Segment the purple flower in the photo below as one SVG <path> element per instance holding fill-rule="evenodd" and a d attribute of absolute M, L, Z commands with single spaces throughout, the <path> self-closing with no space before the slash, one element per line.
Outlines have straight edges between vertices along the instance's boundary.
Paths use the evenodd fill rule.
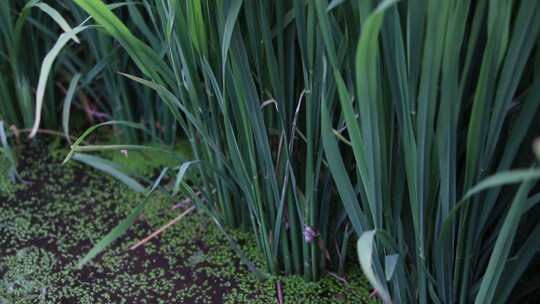
<path fill-rule="evenodd" d="M 304 239 L 307 243 L 311 243 L 318 235 L 318 234 L 313 228 L 306 225 L 305 224 L 303 232 L 304 238 Z"/>

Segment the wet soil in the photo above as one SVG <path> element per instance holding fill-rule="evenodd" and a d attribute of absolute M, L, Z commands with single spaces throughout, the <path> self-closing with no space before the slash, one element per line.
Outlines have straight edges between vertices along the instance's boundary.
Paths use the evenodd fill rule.
<path fill-rule="evenodd" d="M 74 161 L 60 166 L 65 150 L 53 150 L 45 143 L 33 143 L 19 149 L 19 171 L 26 184 L 19 183 L 0 193 L 0 304 L 25 303 L 277 303 L 275 286 L 278 280 L 283 287 L 285 303 L 348 303 L 373 302 L 368 298 L 369 288 L 357 269 L 348 274 L 348 285 L 329 276 L 317 283 L 306 283 L 299 277 L 278 278 L 262 281 L 255 279 L 242 264 L 223 236 L 206 217 L 194 212 L 155 239 L 134 250 L 128 248 L 184 211 L 170 208 L 179 202 L 158 193 L 152 197 L 143 214 L 128 231 L 103 253 L 80 270 L 75 267 L 78 261 L 105 235 L 143 198 L 112 178 Z M 250 236 L 241 232 L 231 232 L 241 245 L 248 257 L 260 265 L 260 257 Z"/>

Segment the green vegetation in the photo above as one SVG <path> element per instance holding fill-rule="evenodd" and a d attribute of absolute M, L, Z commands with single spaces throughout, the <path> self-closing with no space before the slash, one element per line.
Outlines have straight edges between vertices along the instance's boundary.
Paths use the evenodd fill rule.
<path fill-rule="evenodd" d="M 80 235 L 77 254 L 70 256 L 69 267 L 81 267 L 95 275 L 105 268 L 119 273 L 98 279 L 117 283 L 126 272 L 119 265 L 126 239 L 135 240 L 180 216 L 181 210 L 190 213 L 161 236 L 159 249 L 172 246 L 178 250 L 158 253 L 164 262 L 181 267 L 174 274 L 149 271 L 147 275 L 164 280 L 161 287 L 139 276 L 132 292 L 186 293 L 175 300 L 208 296 L 199 278 L 187 276 L 180 269 L 200 269 L 228 285 L 223 294 L 230 302 L 275 301 L 277 286 L 295 290 L 293 295 L 316 301 L 325 297 L 328 290 L 347 288 L 345 301 L 366 300 L 365 289 L 359 286 L 359 294 L 328 276 L 359 278 L 355 268 L 360 266 L 375 295 L 386 303 L 491 303 L 522 302 L 540 295 L 540 196 L 539 192 L 540 122 L 540 2 L 533 0 L 408 0 L 307 0 L 184 0 L 180 1 L 128 0 L 20 1 L 8 0 L 0 3 L 0 158 L 6 162 L 0 169 L 0 185 L 10 200 L 35 187 L 24 182 L 39 177 L 18 175 L 21 166 L 12 147 L 26 138 L 45 133 L 56 136 L 54 158 L 63 158 L 66 168 L 79 167 L 82 174 L 104 173 L 128 186 L 116 197 L 130 202 L 92 211 L 87 218 L 101 226 L 78 227 L 93 234 Z M 38 298 L 47 281 L 37 274 L 33 280 L 18 281 L 9 273 L 7 282 Z M 64 261 L 40 246 L 28 247 L 20 256 L 55 264 Z M 229 280 L 237 267 L 227 261 L 241 262 L 259 281 Z M 18 214 L 14 205 L 4 213 L 19 219 L 11 225 L 29 228 L 32 220 Z M 65 185 L 83 188 L 76 174 L 65 174 Z M 155 208 L 172 201 L 190 209 Z M 170 284 L 169 278 L 192 283 L 189 287 Z M 51 213 L 51 225 L 64 215 Z M 6 263 L 19 263 L 13 251 Z M 86 208 L 87 202 L 77 202 L 71 208 Z M 209 254 L 215 249 L 223 252 L 224 256 Z M 171 260 L 181 254 L 183 261 Z M 358 258 L 359 266 L 350 266 Z"/>
<path fill-rule="evenodd" d="M 14 124 L 22 128 L 31 128 L 35 120 L 35 112 L 33 88 L 37 85 L 40 67 L 43 57 L 51 46 L 57 33 L 54 29 L 62 27 L 66 30 L 69 26 L 59 12 L 50 6 L 39 1 L 17 1 L 9 0 L 0 2 L 0 118 L 10 125 Z M 52 102 L 55 98 L 52 82 L 47 82 L 49 89 L 44 99 L 45 107 L 43 115 L 43 127 L 57 127 L 60 120 L 56 112 L 58 104 Z"/>
<path fill-rule="evenodd" d="M 525 66 L 536 42 L 523 37 L 538 37 L 540 8 L 533 1 L 515 5 L 517 22 L 512 22 L 511 3 L 470 5 L 466 0 L 424 6 L 406 5 L 402 12 L 390 1 L 376 5 L 345 3 L 330 7 L 323 1 L 295 4 L 232 1 L 228 7 L 220 3 L 157 7 L 164 24 L 173 25 L 176 19 L 192 20 L 187 27 L 164 27 L 164 44 L 170 47 L 164 60 L 140 40 L 100 1 L 77 0 L 80 5 L 123 46 L 148 80 L 125 74 L 129 78 L 156 90 L 173 113 L 188 137 L 202 140 L 192 146 L 196 159 L 215 167 L 208 171 L 201 169 L 202 189 L 211 206 L 205 206 L 216 220 L 233 226 L 249 217 L 270 273 L 303 273 L 307 280 L 317 278 L 328 242 L 323 233 L 319 244 L 310 244 L 311 238 L 329 230 L 335 217 L 321 210 L 333 200 L 329 193 L 322 203 L 316 190 L 328 183 L 326 167 L 321 151 L 318 116 L 322 118 L 325 153 L 342 201 L 359 239 L 361 266 L 383 300 L 426 303 L 430 301 L 490 303 L 495 297 L 505 302 L 518 280 L 502 281 L 503 273 L 515 266 L 508 263 L 519 226 L 536 173 L 524 173 L 521 178 L 511 179 L 511 173 L 500 175 L 484 188 L 496 187 L 482 194 L 467 191 L 491 172 L 509 170 L 539 108 L 537 72 L 525 73 Z M 337 139 L 350 145 L 356 166 L 352 172 L 345 167 Z M 514 197 L 501 194 L 499 185 L 526 180 Z M 353 23 L 362 29 L 358 39 L 349 43 L 347 37 Z M 535 251 L 538 245 L 532 240 L 513 252 Z M 517 114 L 509 112 L 514 95 L 523 107 Z M 333 130 L 331 108 L 344 117 Z M 526 253 L 519 268 L 522 274 L 534 256 Z M 516 120 L 509 135 L 501 133 L 506 121 Z M 502 30 L 488 21 L 494 18 L 506 20 Z M 418 15 L 405 29 L 400 25 L 401 19 Z M 244 201 L 250 214 L 237 213 L 246 210 L 230 204 Z M 384 243 L 373 237 L 378 230 L 387 237 Z M 206 29 L 217 26 L 219 35 L 213 36 Z M 403 263 L 408 255 L 414 261 L 411 267 Z M 403 45 L 404 38 L 413 39 L 414 44 Z M 286 41 L 299 49 L 283 48 Z M 294 21 L 289 24 L 285 19 L 287 11 Z M 499 142 L 507 143 L 505 149 L 496 149 Z M 346 15 L 345 10 L 361 12 L 357 15 Z M 230 178 L 238 189 L 224 183 Z M 296 141 L 296 133 L 303 134 L 303 141 Z M 278 136 L 278 144 L 272 145 L 272 136 Z M 479 28 L 484 17 L 488 28 Z M 336 129 L 348 132 L 336 137 Z M 521 224 L 533 223 L 534 215 Z M 470 14 L 476 22 L 466 24 Z M 316 22 L 320 31 L 310 31 Z M 374 242 L 381 248 L 373 254 Z M 480 64 L 478 69 L 470 63 L 474 60 Z M 466 166 L 457 165 L 462 156 Z M 214 168 L 223 175 L 216 179 Z M 209 117 L 200 111 L 209 108 Z M 302 161 L 295 159 L 299 149 Z M 500 221 L 488 221 L 492 215 Z M 480 283 L 480 289 L 470 289 Z"/>
<path fill-rule="evenodd" d="M 0 121 L 0 182 L 0 191 L 4 191 L 8 192 L 12 187 L 14 182 L 19 178 L 17 170 L 17 163 L 15 154 L 13 149 L 10 145 L 8 141 L 7 133 L 5 129 L 4 122 Z"/>
<path fill-rule="evenodd" d="M 325 153 L 339 192 L 359 239 L 358 250 L 364 272 L 383 300 L 410 303 L 506 303 L 539 248 L 540 224 L 538 210 L 527 213 L 530 200 L 536 201 L 533 189 L 540 169 L 505 172 L 514 164 L 535 167 L 536 161 L 530 149 L 519 149 L 538 129 L 537 117 L 540 94 L 540 69 L 526 69 L 527 62 L 536 67 L 540 66 L 540 57 L 533 52 L 540 28 L 540 5 L 535 1 L 480 1 L 474 8 L 465 1 L 429 2 L 424 11 L 408 4 L 403 11 L 387 1 L 361 20 L 362 30 L 358 42 L 351 45 L 355 65 L 353 69 L 343 67 L 335 58 L 337 50 L 347 47 L 328 38 L 337 31 L 346 34 L 347 26 L 322 29 L 339 94 L 340 111 L 345 120 L 357 169 L 351 170 L 344 166 L 344 158 L 349 159 L 349 153 L 341 152 L 332 130 L 332 106 L 324 102 L 322 119 Z M 405 13 L 419 15 L 404 28 L 400 23 Z M 330 24 L 331 18 L 318 6 L 321 23 Z M 500 186 L 520 182 L 519 187 L 509 187 L 502 192 Z M 346 87 L 344 79 L 355 79 L 354 85 Z M 506 21 L 495 26 L 493 19 Z M 403 259 L 408 257 L 410 266 Z"/>
<path fill-rule="evenodd" d="M 158 150 L 147 150 L 119 151 L 117 150 L 105 152 L 104 157 L 122 166 L 122 171 L 130 175 L 141 176 L 151 176 L 157 169 L 165 167 L 175 167 L 178 163 L 178 156 L 188 159 L 192 158 L 188 144 L 180 142 L 175 145 L 173 149 L 176 153 L 172 154 L 164 153 Z M 153 147 L 157 149 L 167 149 L 167 147 L 154 146 Z"/>
<path fill-rule="evenodd" d="M 162 25 L 151 40 L 167 46 L 167 56 L 162 58 L 158 55 L 159 49 L 154 50 L 132 34 L 128 26 L 117 17 L 109 7 L 99 1 L 75 1 L 124 47 L 135 63 L 150 81 L 126 73 L 124 76 L 155 90 L 172 113 L 185 134 L 190 140 L 194 158 L 201 162 L 195 168 L 200 176 L 201 184 L 195 191 L 188 185 L 182 185 L 187 193 L 201 191 L 206 201 L 196 204 L 208 213 L 219 225 L 250 228 L 254 233 L 259 246 L 265 257 L 267 271 L 272 274 L 303 274 L 307 280 L 317 279 L 327 266 L 326 254 L 337 264 L 347 235 L 344 211 L 331 192 L 318 192 L 331 187 L 331 179 L 324 162 L 319 129 L 320 101 L 336 89 L 323 69 L 323 58 L 307 50 L 313 47 L 323 51 L 323 40 L 316 32 L 298 33 L 293 24 L 284 24 L 284 6 L 276 12 L 277 20 L 267 14 L 270 4 L 245 2 L 235 1 L 228 8 L 223 2 L 193 3 L 186 7 L 170 3 L 155 7 L 153 13 L 160 17 Z M 308 23 L 315 17 L 313 9 L 306 15 L 297 7 L 296 22 Z M 287 40 L 297 44 L 303 52 L 283 48 Z M 187 27 L 166 27 L 186 18 L 191 21 Z M 276 29 L 277 49 L 273 45 L 270 29 Z M 148 7 L 153 7 L 152 1 L 144 1 Z M 209 29 L 218 27 L 217 33 L 211 33 Z M 299 35 L 307 35 L 299 40 Z"/>
<path fill-rule="evenodd" d="M 10 180 L 9 175 L 9 170 L 11 166 L 11 165 L 8 161 L 4 156 L 0 156 L 0 192 L 10 192 L 10 190 L 13 186 L 14 185 L 12 181 Z"/>
<path fill-rule="evenodd" d="M 13 196 L 0 195 L 0 272 L 0 303 L 67 303 L 72 300 L 81 303 L 223 303 L 275 303 L 277 280 L 281 282 L 286 303 L 357 303 L 358 299 L 368 299 L 368 286 L 358 267 L 352 267 L 347 274 L 348 284 L 326 275 L 319 283 L 305 284 L 301 277 L 276 277 L 260 282 L 246 270 L 219 230 L 203 214 L 193 213 L 152 241 L 135 250 L 128 250 L 132 245 L 179 214 L 182 209 L 170 210 L 176 201 L 160 193 L 153 196 L 140 218 L 125 237 L 121 238 L 101 256 L 80 271 L 74 267 L 79 258 L 121 218 L 128 214 L 142 197 L 126 187 L 94 170 L 83 170 L 83 166 L 74 162 L 61 166 L 62 157 L 47 157 L 47 146 L 40 145 L 35 147 L 26 147 L 23 157 L 27 165 L 21 169 L 21 177 L 33 183 L 20 186 Z M 243 250 L 259 265 L 263 260 L 255 245 L 252 235 L 239 231 L 229 231 L 241 242 Z"/>
<path fill-rule="evenodd" d="M 176 125 L 170 123 L 172 118 L 168 110 L 160 105 L 155 94 L 149 89 L 135 85 L 124 78 L 117 77 L 117 71 L 137 73 L 137 69 L 112 41 L 110 37 L 97 31 L 86 31 L 80 34 L 81 39 L 94 42 L 89 46 L 81 47 L 79 38 L 65 39 L 62 45 L 54 43 L 59 34 L 67 34 L 76 29 L 70 25 L 82 23 L 87 17 L 74 3 L 56 0 L 51 1 L 31 0 L 25 1 L 7 0 L 0 3 L 0 117 L 9 126 L 14 125 L 25 134 L 32 130 L 48 131 L 61 129 L 66 108 L 76 119 L 72 124 L 79 128 L 91 123 L 112 119 L 117 120 L 143 121 L 151 134 L 138 134 L 128 128 L 120 127 L 113 132 L 117 139 L 128 143 L 147 142 L 154 136 L 162 139 L 171 144 L 175 142 Z M 62 104 L 62 97 L 68 92 L 71 81 L 78 89 L 72 93 L 74 101 L 67 106 Z M 139 6 L 130 6 L 129 11 L 116 10 L 121 13 L 126 12 L 125 17 L 141 18 L 145 11 L 139 11 Z M 69 45 L 68 49 L 62 50 L 63 45 Z M 129 25 L 134 28 L 139 28 L 134 24 Z M 142 98 L 146 102 L 137 102 Z"/>

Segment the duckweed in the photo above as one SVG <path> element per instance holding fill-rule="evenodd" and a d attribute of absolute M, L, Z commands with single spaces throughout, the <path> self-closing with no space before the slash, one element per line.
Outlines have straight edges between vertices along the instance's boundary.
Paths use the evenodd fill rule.
<path fill-rule="evenodd" d="M 21 175 L 29 184 L 18 185 L 10 192 L 0 192 L 0 303 L 93 303 L 276 303 L 276 283 L 281 282 L 285 303 L 367 303 L 375 301 L 368 297 L 369 287 L 357 268 L 352 268 L 347 275 L 348 285 L 328 275 L 317 283 L 306 283 L 299 277 L 273 277 L 264 281 L 257 280 L 246 270 L 219 230 L 204 215 L 194 212 L 154 240 L 134 250 L 129 247 L 178 215 L 182 210 L 170 208 L 182 198 L 174 201 L 163 193 L 153 196 L 143 215 L 129 231 L 96 259 L 80 270 L 75 268 L 77 261 L 102 237 L 140 201 L 141 197 L 114 180 L 75 162 L 60 166 L 64 154 L 58 150 L 49 154 L 42 144 L 24 149 L 21 161 Z M 260 267 L 264 264 L 251 235 L 241 231 L 229 231 L 238 241 L 246 255 Z"/>

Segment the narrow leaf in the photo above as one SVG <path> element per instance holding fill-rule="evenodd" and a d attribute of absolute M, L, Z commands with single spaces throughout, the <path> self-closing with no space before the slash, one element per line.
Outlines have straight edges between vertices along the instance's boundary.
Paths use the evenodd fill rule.
<path fill-rule="evenodd" d="M 374 230 L 363 232 L 357 242 L 357 250 L 359 258 L 360 263 L 364 274 L 379 296 L 383 301 L 386 304 L 392 303 L 390 296 L 386 287 L 377 277 L 372 267 L 373 254 L 374 248 L 374 238 L 376 231 Z"/>
<path fill-rule="evenodd" d="M 161 173 L 154 183 L 152 187 L 145 197 L 143 201 L 139 205 L 135 207 L 129 215 L 123 220 L 111 231 L 102 239 L 80 260 L 76 267 L 80 269 L 88 262 L 99 254 L 104 250 L 118 238 L 124 234 L 131 226 L 135 221 L 138 216 L 142 213 L 147 202 L 150 196 L 159 184 L 167 172 L 167 168 L 164 168 Z"/>
<path fill-rule="evenodd" d="M 88 165 L 96 169 L 104 172 L 112 176 L 123 183 L 130 188 L 135 191 L 139 193 L 144 193 L 145 189 L 142 185 L 135 180 L 124 173 L 120 171 L 118 165 L 108 160 L 103 159 L 99 157 L 80 153 L 76 153 L 73 155 L 73 159 Z"/>
<path fill-rule="evenodd" d="M 62 124 L 65 137 L 67 141 L 71 143 L 69 135 L 69 121 L 71 104 L 73 99 L 74 94 L 76 90 L 77 84 L 81 77 L 81 73 L 77 73 L 72 79 L 69 85 L 64 101 L 62 115 Z"/>

